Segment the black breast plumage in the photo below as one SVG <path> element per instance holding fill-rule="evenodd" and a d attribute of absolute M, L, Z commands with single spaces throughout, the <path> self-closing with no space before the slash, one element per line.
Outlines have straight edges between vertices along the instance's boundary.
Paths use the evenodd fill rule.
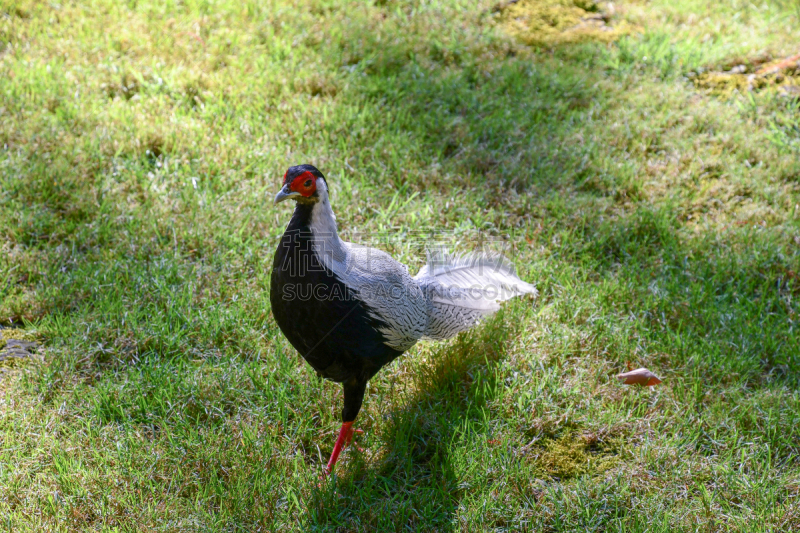
<path fill-rule="evenodd" d="M 278 325 L 291 344 L 322 377 L 338 382 L 344 382 L 352 379 L 367 380 L 381 368 L 402 353 L 386 345 L 384 336 L 377 329 L 386 326 L 369 315 L 364 303 L 358 299 L 357 295 L 320 262 L 312 247 L 310 224 L 312 205 L 299 202 L 275 253 L 271 275 L 270 300 L 273 314 Z"/>

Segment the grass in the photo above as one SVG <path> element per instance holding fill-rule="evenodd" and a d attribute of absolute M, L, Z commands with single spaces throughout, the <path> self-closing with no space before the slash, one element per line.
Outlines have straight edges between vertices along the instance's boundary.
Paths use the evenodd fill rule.
<path fill-rule="evenodd" d="M 797 101 L 769 84 L 720 96 L 695 85 L 698 74 L 773 61 L 797 53 L 800 14 L 791 2 L 713 4 L 691 0 L 604 4 L 558 3 L 570 12 L 604 13 L 604 24 L 623 30 L 611 43 L 590 31 L 564 39 L 557 19 L 541 38 L 519 39 L 502 4 L 466 2 L 227 1 L 50 3 L 0 0 L 0 319 L 43 340 L 36 358 L 3 370 L 0 382 L 0 524 L 12 531 L 787 531 L 800 528 L 800 336 L 796 333 L 800 263 L 800 125 Z M 539 299 L 510 302 L 494 320 L 449 342 L 417 346 L 371 381 L 359 423 L 362 452 L 346 451 L 333 481 L 317 488 L 317 477 L 333 445 L 342 400 L 339 386 L 319 381 L 279 333 L 268 307 L 269 264 L 290 212 L 270 201 L 287 166 L 312 162 L 328 176 L 342 233 L 359 241 L 374 238 L 415 269 L 423 259 L 417 232 L 436 231 L 464 250 L 483 237 L 502 241 L 524 279 L 537 283 Z M 649 367 L 665 381 L 653 390 L 622 387 L 613 377 L 629 364 Z"/>

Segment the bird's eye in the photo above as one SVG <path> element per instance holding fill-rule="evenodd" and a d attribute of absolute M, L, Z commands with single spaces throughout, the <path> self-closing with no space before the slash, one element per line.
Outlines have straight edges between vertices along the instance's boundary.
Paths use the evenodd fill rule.
<path fill-rule="evenodd" d="M 304 187 L 306 187 L 307 188 L 311 186 L 312 182 L 310 179 L 306 181 L 305 180 Z"/>

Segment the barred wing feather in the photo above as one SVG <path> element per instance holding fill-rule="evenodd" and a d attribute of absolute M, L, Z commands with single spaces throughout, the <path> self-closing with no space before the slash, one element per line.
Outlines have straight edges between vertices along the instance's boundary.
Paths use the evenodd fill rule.
<path fill-rule="evenodd" d="M 518 277 L 512 264 L 499 255 L 475 254 L 457 255 L 441 250 L 428 251 L 428 262 L 414 278 L 420 284 L 428 299 L 428 322 L 424 337 L 429 339 L 440 340 L 448 338 L 473 326 L 483 318 L 498 310 L 501 302 L 523 294 L 537 294 L 536 288 Z"/>

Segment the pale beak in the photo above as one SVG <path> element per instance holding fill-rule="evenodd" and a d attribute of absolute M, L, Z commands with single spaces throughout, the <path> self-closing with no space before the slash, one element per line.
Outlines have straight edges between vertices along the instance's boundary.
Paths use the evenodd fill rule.
<path fill-rule="evenodd" d="M 281 202 L 290 198 L 298 197 L 299 196 L 303 196 L 299 192 L 291 191 L 287 183 L 277 194 L 274 199 L 274 206 Z"/>

